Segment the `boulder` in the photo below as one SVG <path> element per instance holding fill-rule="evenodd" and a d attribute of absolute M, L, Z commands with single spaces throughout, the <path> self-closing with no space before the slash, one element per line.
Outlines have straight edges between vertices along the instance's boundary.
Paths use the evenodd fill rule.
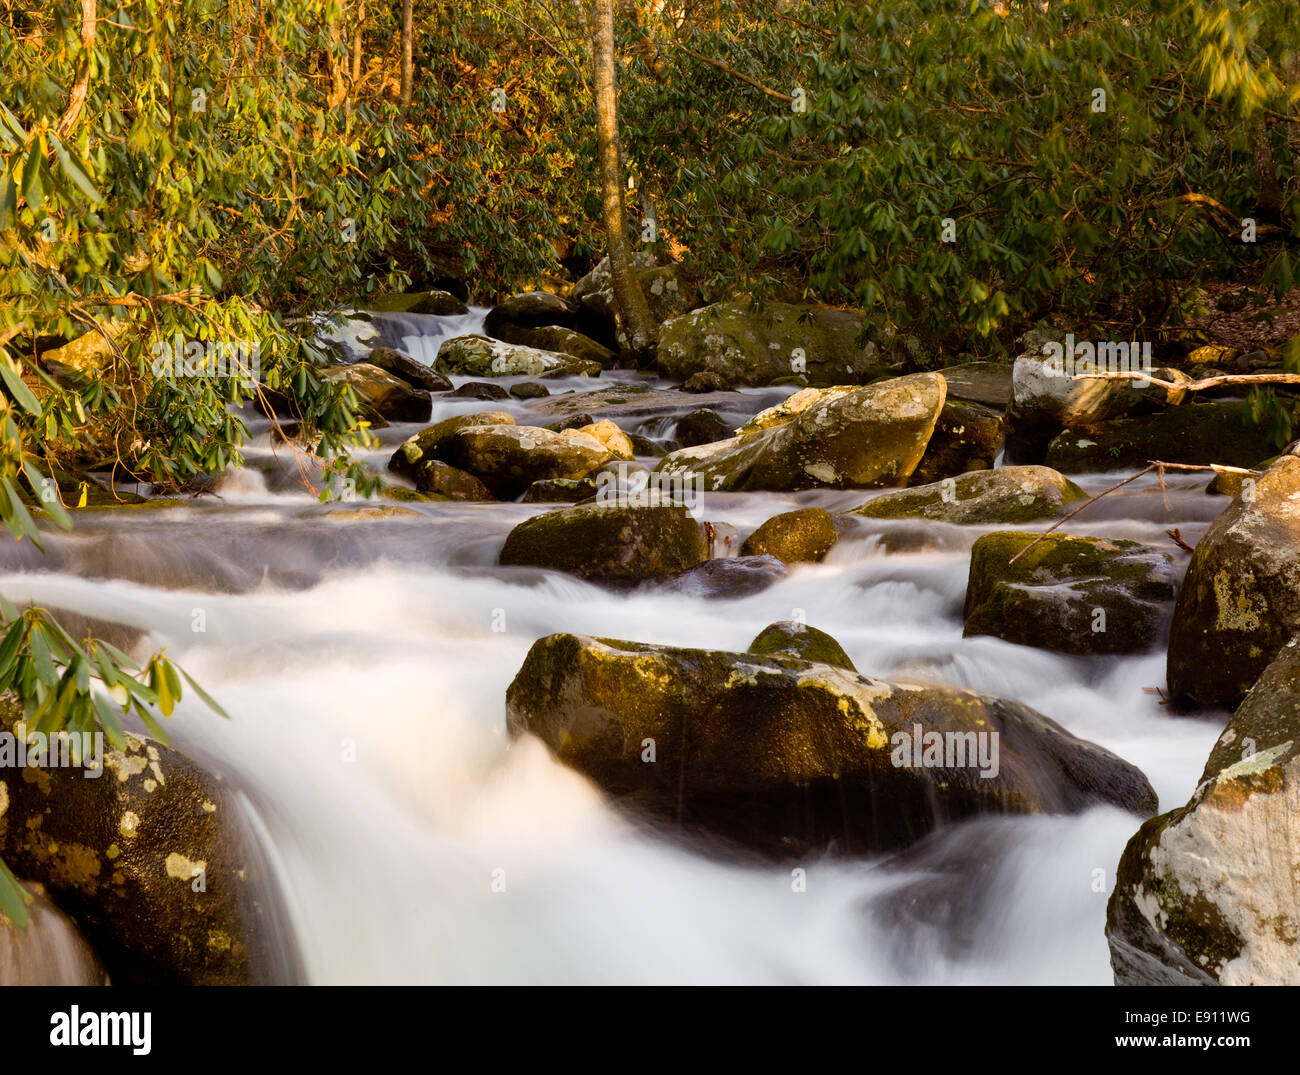
<path fill-rule="evenodd" d="M 751 643 L 746 652 L 759 656 L 789 657 L 804 661 L 816 662 L 841 668 L 856 673 L 856 668 L 837 640 L 827 633 L 798 621 L 781 621 L 768 625 Z"/>
<path fill-rule="evenodd" d="M 655 266 L 653 256 L 642 250 L 633 254 L 634 273 L 645 296 L 651 316 L 661 323 L 684 314 L 698 305 L 700 298 L 698 289 L 680 265 Z M 615 308 L 609 259 L 605 257 L 574 286 L 571 298 L 591 314 L 605 320 L 612 326 L 615 320 Z"/>
<path fill-rule="evenodd" d="M 1177 582 L 1171 554 L 1134 542 L 1054 533 L 1043 536 L 1031 533 L 995 532 L 978 539 L 972 548 L 964 615 L 964 636 L 992 635 L 1010 642 L 1073 654 L 1110 654 L 1143 652 L 1161 641 Z"/>
<path fill-rule="evenodd" d="M 387 372 L 413 386 L 431 392 L 451 391 L 452 385 L 448 380 L 427 366 L 401 351 L 388 347 L 380 347 L 372 349 L 366 356 L 366 362 Z"/>
<path fill-rule="evenodd" d="M 691 374 L 679 387 L 681 391 L 693 394 L 709 394 L 727 391 L 731 386 L 729 381 L 722 375 L 715 372 L 706 370 Z"/>
<path fill-rule="evenodd" d="M 412 477 L 418 490 L 445 499 L 457 501 L 489 501 L 495 498 L 480 480 L 471 474 L 436 459 L 424 459 L 414 467 Z"/>
<path fill-rule="evenodd" d="M 1000 413 L 1005 411 L 1011 396 L 1013 373 L 1013 366 L 1008 362 L 976 361 L 953 366 L 945 367 L 939 371 L 948 383 L 948 397 L 950 401 L 959 401 L 978 404 L 992 408 Z"/>
<path fill-rule="evenodd" d="M 563 355 L 607 370 L 616 364 L 616 352 L 572 329 L 556 325 L 523 326 L 508 324 L 499 328 L 496 338 L 510 344 Z"/>
<path fill-rule="evenodd" d="M 453 416 L 423 430 L 404 441 L 391 458 L 387 466 L 388 470 L 414 480 L 417 468 L 423 461 L 435 459 L 440 448 L 457 430 L 470 426 L 511 425 L 515 424 L 513 416 L 505 411 L 486 411 Z"/>
<path fill-rule="evenodd" d="M 1068 430 L 1053 438 L 1046 452 L 1046 464 L 1068 473 L 1100 472 L 1124 469 L 1139 469 L 1152 460 L 1176 463 L 1201 464 L 1215 463 L 1248 468 L 1275 452 L 1264 429 L 1250 420 L 1248 404 L 1237 400 L 1174 407 L 1146 416 L 1102 423 L 1086 431 Z"/>
<path fill-rule="evenodd" d="M 513 499 L 521 494 L 535 481 L 554 478 L 581 479 L 613 457 L 595 438 L 555 433 L 541 428 L 503 424 L 459 427 L 437 447 L 436 457 L 475 476 L 499 499 Z"/>
<path fill-rule="evenodd" d="M 539 567 L 561 571 L 587 580 L 616 585 L 630 585 L 646 579 L 673 576 L 705 562 L 709 554 L 702 525 L 681 505 L 627 506 L 612 504 L 590 504 L 546 512 L 519 523 L 507 537 L 498 561 L 503 565 Z"/>
<path fill-rule="evenodd" d="M 927 485 L 880 494 L 848 513 L 876 519 L 922 518 L 959 524 L 1022 523 L 1062 516 L 1069 505 L 1087 498 L 1085 491 L 1053 469 L 1040 466 L 1012 466 L 991 470 L 975 471 Z"/>
<path fill-rule="evenodd" d="M 457 397 L 488 401 L 494 401 L 508 398 L 508 391 L 501 386 L 487 382 L 468 382 L 455 389 L 451 394 Z"/>
<path fill-rule="evenodd" d="M 1300 630 L 1300 457 L 1286 454 L 1249 486 L 1214 521 L 1196 546 L 1178 597 L 1170 634 L 1167 668 L 1169 690 L 1174 697 L 1204 707 L 1235 707 L 1282 646 Z"/>
<path fill-rule="evenodd" d="M 387 313 L 402 313 L 437 316 L 451 316 L 468 314 L 469 310 L 465 303 L 447 291 L 434 290 L 430 291 L 386 295 L 372 301 L 368 308 L 373 311 Z"/>
<path fill-rule="evenodd" d="M 446 340 L 440 347 L 434 368 L 443 375 L 464 375 L 493 377 L 521 375 L 546 378 L 576 375 L 598 376 L 602 368 L 599 363 L 529 347 L 509 344 L 480 335 L 465 335 Z"/>
<path fill-rule="evenodd" d="M 839 537 L 831 516 L 825 509 L 813 507 L 778 514 L 765 522 L 745 540 L 740 551 L 746 555 L 770 554 L 787 564 L 799 562 L 818 562 L 824 558 Z"/>
<path fill-rule="evenodd" d="M 717 557 L 661 583 L 654 583 L 656 587 L 702 599 L 739 599 L 762 592 L 784 579 L 788 573 L 784 564 L 774 556 L 764 554 L 733 557 Z"/>
<path fill-rule="evenodd" d="M 681 381 L 701 372 L 715 373 L 728 386 L 761 386 L 802 373 L 813 385 L 863 383 L 887 371 L 873 344 L 859 345 L 857 339 L 864 325 L 861 314 L 827 308 L 770 303 L 755 311 L 746 302 L 728 302 L 710 306 L 671 320 L 662 325 L 657 352 L 657 367 L 664 376 Z"/>
<path fill-rule="evenodd" d="M 1155 810 L 1155 794 L 1141 772 L 1104 749 L 1076 738 L 1050 719 L 1020 704 L 959 689 L 883 682 L 837 666 L 783 656 L 731 653 L 557 634 L 536 641 L 506 694 L 510 734 L 534 733 L 565 763 L 643 816 L 727 839 L 765 854 L 800 855 L 831 849 L 845 853 L 875 852 L 903 847 L 943 824 L 980 813 L 1064 813 L 1107 803 L 1147 815 Z"/>
<path fill-rule="evenodd" d="M 575 304 L 557 295 L 546 292 L 538 291 L 514 295 L 489 311 L 484 320 L 484 330 L 487 335 L 500 339 L 506 339 L 499 334 L 514 327 L 558 326 L 571 327 L 574 323 L 577 312 Z"/>
<path fill-rule="evenodd" d="M 238 794 L 220 774 L 204 770 L 183 754 L 143 737 L 128 734 L 124 751 L 106 749 L 99 770 L 0 763 L 0 856 L 17 875 L 41 883 L 93 947 L 116 985 L 202 985 L 291 984 L 302 976 L 275 879 L 241 811 Z M 6 699 L 0 709 L 0 726 L 13 734 L 1 750 L 28 736 L 19 706 Z"/>
<path fill-rule="evenodd" d="M 597 492 L 597 483 L 589 477 L 580 479 L 546 479 L 534 482 L 523 495 L 522 503 L 575 503 L 595 496 Z"/>
<path fill-rule="evenodd" d="M 1300 638 L 1284 644 L 1237 710 L 1210 755 L 1194 794 L 1184 806 L 1145 822 L 1123 852 L 1108 907 L 1107 933 L 1117 985 L 1300 985 L 1300 724 Z"/>
<path fill-rule="evenodd" d="M 970 472 L 992 469 L 1003 441 L 1003 420 L 1001 414 L 984 406 L 949 399 L 945 404 L 925 452 L 911 479 L 913 485 L 923 485 Z"/>
<path fill-rule="evenodd" d="M 607 419 L 603 419 L 597 422 L 579 427 L 575 430 L 565 430 L 566 434 L 570 433 L 587 436 L 596 440 L 608 450 L 614 458 L 627 461 L 634 459 L 635 453 L 631 440 L 615 423 Z"/>
<path fill-rule="evenodd" d="M 363 414 L 386 421 L 405 422 L 428 421 L 432 412 L 432 402 L 429 392 L 416 388 L 378 367 L 367 363 L 357 363 L 352 365 L 335 367 L 322 371 L 323 379 L 344 383 L 350 387 Z"/>
<path fill-rule="evenodd" d="M 663 473 L 689 475 L 703 482 L 706 489 L 791 491 L 809 488 L 873 488 L 905 484 L 921 460 L 945 401 L 944 379 L 934 374 L 916 374 L 821 398 L 783 423 L 716 443 L 677 450 L 660 461 L 657 469 Z"/>
<path fill-rule="evenodd" d="M 526 381 L 514 384 L 509 388 L 508 393 L 511 397 L 523 400 L 548 397 L 550 393 L 549 388 L 537 381 Z"/>
<path fill-rule="evenodd" d="M 708 408 L 698 408 L 682 416 L 677 422 L 673 432 L 673 438 L 681 447 L 692 447 L 727 439 L 734 435 L 730 424 L 715 410 Z"/>

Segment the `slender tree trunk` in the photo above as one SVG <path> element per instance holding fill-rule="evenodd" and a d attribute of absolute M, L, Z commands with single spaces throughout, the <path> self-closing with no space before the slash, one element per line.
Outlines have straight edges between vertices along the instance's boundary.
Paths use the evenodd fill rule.
<path fill-rule="evenodd" d="M 354 33 L 351 63 L 352 94 L 355 98 L 357 84 L 361 81 L 362 67 L 363 32 L 366 15 L 366 0 L 358 0 L 357 15 Z"/>
<path fill-rule="evenodd" d="M 413 0 L 403 0 L 402 9 L 401 50 L 401 78 L 400 101 L 401 106 L 404 110 L 412 104 L 414 85 L 413 56 Z"/>
<path fill-rule="evenodd" d="M 87 98 L 96 33 L 97 0 L 81 0 L 81 19 L 80 34 L 82 50 L 76 77 L 70 91 L 68 105 L 57 126 L 56 133 L 62 140 L 69 137 L 76 125 Z"/>
<path fill-rule="evenodd" d="M 625 349 L 635 360 L 643 360 L 652 353 L 657 337 L 657 328 L 637 278 L 633 272 L 627 236 L 627 221 L 624 200 L 624 183 L 619 146 L 613 0 L 595 0 L 593 16 L 593 78 L 598 130 L 598 149 L 603 219 L 609 253 L 613 295 Z"/>

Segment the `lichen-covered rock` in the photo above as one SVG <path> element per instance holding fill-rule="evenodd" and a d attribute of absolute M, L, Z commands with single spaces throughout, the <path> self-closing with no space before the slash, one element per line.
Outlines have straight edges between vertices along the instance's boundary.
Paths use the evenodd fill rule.
<path fill-rule="evenodd" d="M 434 290 L 433 291 L 390 294 L 372 301 L 368 309 L 378 312 L 403 313 L 438 316 L 464 315 L 469 312 L 468 307 L 460 299 L 446 291 Z"/>
<path fill-rule="evenodd" d="M 720 303 L 671 320 L 662 325 L 657 353 L 658 370 L 665 376 L 682 381 L 700 372 L 715 373 L 731 386 L 760 386 L 801 373 L 814 385 L 861 383 L 885 372 L 885 367 L 872 344 L 860 345 L 856 341 L 864 323 L 860 314 L 826 308 L 769 303 L 760 310 L 751 310 L 746 302 Z"/>
<path fill-rule="evenodd" d="M 451 390 L 452 386 L 447 379 L 411 356 L 390 347 L 381 347 L 371 350 L 366 356 L 366 362 L 387 372 L 413 386 L 431 392 L 442 392 Z"/>
<path fill-rule="evenodd" d="M 772 554 L 784 563 L 817 562 L 825 557 L 839 537 L 830 513 L 823 509 L 814 507 L 781 513 L 764 522 L 743 544 L 741 550 L 744 555 Z"/>
<path fill-rule="evenodd" d="M 614 365 L 617 356 L 611 349 L 573 329 L 558 325 L 526 325 L 506 324 L 499 327 L 494 336 L 507 343 L 541 351 L 565 356 L 606 369 Z"/>
<path fill-rule="evenodd" d="M 661 323 L 676 317 L 694 308 L 700 301 L 698 289 L 680 265 L 655 266 L 653 256 L 643 251 L 637 251 L 633 256 L 633 271 L 645 296 L 651 316 Z M 609 258 L 604 258 L 586 275 L 575 284 L 571 297 L 587 311 L 608 321 L 611 326 L 616 318 Z"/>
<path fill-rule="evenodd" d="M 1011 642 L 1073 654 L 1108 654 L 1141 652 L 1160 642 L 1177 585 L 1172 555 L 1131 541 L 1053 534 L 998 532 L 981 537 L 972 548 L 964 615 L 964 635 L 992 635 Z"/>
<path fill-rule="evenodd" d="M 456 415 L 427 428 L 404 442 L 391 457 L 387 466 L 388 470 L 414 480 L 417 468 L 423 461 L 436 458 L 438 449 L 457 430 L 470 426 L 487 426 L 497 424 L 514 425 L 513 415 L 503 411 L 485 411 L 472 414 Z"/>
<path fill-rule="evenodd" d="M 856 673 L 856 668 L 837 640 L 827 633 L 798 621 L 780 621 L 767 626 L 751 643 L 746 652 L 760 656 L 781 656 L 831 665 Z"/>
<path fill-rule="evenodd" d="M 1300 751 L 1300 639 L 1284 645 L 1237 710 L 1210 755 L 1196 790 L 1186 805 L 1146 822 L 1124 849 L 1108 908 L 1107 935 L 1117 984 L 1300 985 Z"/>
<path fill-rule="evenodd" d="M 923 518 L 959 524 L 1020 523 L 1060 517 L 1069 505 L 1088 497 L 1082 489 L 1054 470 L 1040 466 L 1014 466 L 972 472 L 927 485 L 880 494 L 848 513 L 878 519 Z"/>
<path fill-rule="evenodd" d="M 886 683 L 836 666 L 783 656 L 730 653 L 556 634 L 536 641 L 506 694 L 510 734 L 534 733 L 561 759 L 638 812 L 694 832 L 717 834 L 764 853 L 799 854 L 831 848 L 847 853 L 899 848 L 950 821 L 982 813 L 1072 812 L 1105 802 L 1148 815 L 1156 806 L 1153 790 L 1137 769 L 1023 705 L 954 688 Z"/>
<path fill-rule="evenodd" d="M 432 400 L 429 392 L 415 387 L 376 366 L 364 362 L 325 370 L 322 375 L 325 380 L 345 382 L 352 390 L 363 414 L 386 421 L 407 422 L 428 421 L 432 412 Z"/>
<path fill-rule="evenodd" d="M 1281 647 L 1300 629 L 1300 456 L 1284 455 L 1221 513 L 1197 544 L 1178 596 L 1170 635 L 1167 668 L 1169 690 L 1175 697 L 1205 707 L 1235 707 Z"/>
<path fill-rule="evenodd" d="M 508 535 L 498 560 L 502 565 L 539 567 L 561 571 L 584 579 L 614 585 L 630 585 L 646 579 L 676 575 L 705 562 L 709 553 L 702 525 L 681 505 L 628 506 L 600 503 L 560 509 L 537 515 L 517 525 Z"/>
<path fill-rule="evenodd" d="M 937 374 L 918 374 L 822 397 L 792 417 L 770 427 L 711 444 L 681 449 L 661 459 L 657 469 L 668 474 L 684 474 L 702 481 L 706 489 L 791 491 L 809 488 L 876 488 L 906 484 L 922 457 L 945 401 L 945 383 Z"/>
<path fill-rule="evenodd" d="M 130 734 L 125 751 L 106 750 L 98 778 L 87 778 L 82 768 L 0 765 L 0 855 L 17 875 L 41 883 L 88 939 L 117 985 L 284 984 L 300 978 L 300 969 L 274 878 L 241 814 L 237 795 L 219 774 L 205 771 L 179 752 Z M 19 707 L 7 699 L 0 702 L 0 726 L 20 737 L 28 736 Z"/>
<path fill-rule="evenodd" d="M 1046 464 L 1069 474 L 1140 468 L 1153 460 L 1175 463 L 1202 464 L 1210 462 L 1246 468 L 1275 453 L 1262 426 L 1249 420 L 1248 405 L 1237 400 L 1172 407 L 1150 415 L 1101 423 L 1086 431 L 1067 430 L 1051 441 L 1046 454 Z"/>
<path fill-rule="evenodd" d="M 60 986 L 69 987 L 102 986 L 109 984 L 109 979 L 98 957 L 74 923 L 46 898 L 44 886 L 25 882 L 24 887 L 31 899 L 26 908 L 28 920 L 25 930 L 0 915 L 0 986 Z"/>
<path fill-rule="evenodd" d="M 534 482 L 525 493 L 522 499 L 522 503 L 575 503 L 596 496 L 597 484 L 591 477 L 579 479 L 546 479 Z"/>
<path fill-rule="evenodd" d="M 1075 379 L 1074 374 L 1084 370 L 1040 351 L 1027 351 L 1016 358 L 1012 370 L 1012 393 L 1006 409 L 1006 450 L 1008 462 L 1046 463 L 1068 470 L 1045 456 L 1050 441 L 1064 430 L 1084 431 L 1108 421 L 1149 413 L 1168 404 L 1182 403 L 1184 392 L 1172 391 L 1137 380 Z M 1152 375 L 1164 380 L 1187 379 L 1176 371 L 1160 368 Z M 1141 360 L 1140 356 L 1125 359 L 1133 369 Z"/>
<path fill-rule="evenodd" d="M 443 341 L 435 361 L 435 369 L 444 376 L 453 374 L 489 377 L 522 375 L 547 378 L 575 375 L 598 376 L 602 369 L 600 363 L 535 348 L 508 343 L 480 335 L 464 335 Z"/>
<path fill-rule="evenodd" d="M 434 453 L 439 459 L 475 476 L 499 499 L 514 499 L 536 481 L 555 478 L 582 479 L 614 456 L 591 436 L 557 433 L 536 427 L 496 424 L 462 426 L 440 443 Z"/>
<path fill-rule="evenodd" d="M 947 399 L 924 454 L 911 479 L 912 485 L 923 485 L 975 471 L 992 469 L 1003 441 L 1003 420 L 1001 414 L 981 405 Z"/>

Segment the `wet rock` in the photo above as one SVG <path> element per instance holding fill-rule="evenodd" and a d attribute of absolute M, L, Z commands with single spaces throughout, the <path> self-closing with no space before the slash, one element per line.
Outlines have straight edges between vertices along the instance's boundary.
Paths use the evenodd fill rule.
<path fill-rule="evenodd" d="M 444 375 L 458 374 L 485 377 L 522 375 L 549 378 L 575 375 L 598 376 L 602 370 L 599 364 L 571 356 L 503 342 L 478 335 L 465 335 L 444 341 L 439 350 L 434 369 Z"/>
<path fill-rule="evenodd" d="M 472 414 L 456 415 L 427 428 L 405 441 L 391 457 L 387 466 L 388 470 L 414 480 L 418 466 L 425 460 L 435 459 L 440 448 L 457 430 L 471 426 L 488 426 L 498 424 L 515 425 L 513 415 L 503 411 L 484 411 Z"/>
<path fill-rule="evenodd" d="M 849 854 L 903 847 L 945 823 L 980 813 L 1071 813 L 1105 802 L 1148 815 L 1155 807 L 1155 794 L 1140 772 L 1111 753 L 1071 735 L 1053 721 L 1017 703 L 950 688 L 885 683 L 836 666 L 786 657 L 718 652 L 558 634 L 536 641 L 506 694 L 510 734 L 533 733 L 560 758 L 636 813 L 688 832 L 720 836 L 765 854 L 797 855 L 828 848 Z M 912 737 L 922 739 L 914 756 Z"/>
<path fill-rule="evenodd" d="M 999 412 L 1004 412 L 1011 397 L 1013 374 L 1013 366 L 1009 363 L 986 361 L 977 361 L 943 368 L 939 371 L 948 383 L 948 397 L 950 401 L 959 401 L 983 405 Z"/>
<path fill-rule="evenodd" d="M 1300 825 L 1300 640 L 1292 640 L 1281 649 L 1237 710 L 1213 749 L 1194 794 L 1184 806 L 1146 822 L 1125 848 L 1108 908 L 1107 933 L 1117 985 L 1300 985 Z"/>
<path fill-rule="evenodd" d="M 635 453 L 631 440 L 615 423 L 607 419 L 579 427 L 573 432 L 593 438 L 606 448 L 615 459 L 629 461 L 634 459 Z"/>
<path fill-rule="evenodd" d="M 116 984 L 183 985 L 288 984 L 301 974 L 275 881 L 239 809 L 238 796 L 219 774 L 206 771 L 179 752 L 138 736 L 128 736 L 126 751 L 106 751 L 97 778 L 86 778 L 82 768 L 0 766 L 0 855 L 17 875 L 39 882 L 87 938 Z M 19 707 L 5 699 L 0 725 L 26 738 Z"/>
<path fill-rule="evenodd" d="M 1086 431 L 1066 430 L 1050 442 L 1047 452 L 1046 464 L 1068 473 L 1099 472 L 1122 469 L 1139 469 L 1152 460 L 1177 463 L 1204 464 L 1211 462 L 1248 468 L 1275 452 L 1261 427 L 1249 421 L 1248 404 L 1236 401 L 1177 406 L 1143 417 L 1106 422 Z"/>
<path fill-rule="evenodd" d="M 686 378 L 680 387 L 682 391 L 695 394 L 713 393 L 727 390 L 730 386 L 730 382 L 722 375 L 712 371 L 701 371 L 692 374 Z"/>
<path fill-rule="evenodd" d="M 524 381 L 511 386 L 508 391 L 511 397 L 522 400 L 546 397 L 550 395 L 549 389 L 537 381 Z"/>
<path fill-rule="evenodd" d="M 801 372 L 814 385 L 861 383 L 881 374 L 886 368 L 871 344 L 859 345 L 856 340 L 864 325 L 860 314 L 819 307 L 769 303 L 761 310 L 752 310 L 746 302 L 719 303 L 669 321 L 662 326 L 657 354 L 658 369 L 666 377 L 684 381 L 701 371 L 716 374 L 729 386 L 762 386 Z"/>
<path fill-rule="evenodd" d="M 673 591 L 704 599 L 738 599 L 762 592 L 786 577 L 787 569 L 781 561 L 770 555 L 745 555 L 738 557 L 717 557 L 678 575 L 661 586 Z"/>
<path fill-rule="evenodd" d="M 558 326 L 572 327 L 578 308 L 571 302 L 557 295 L 546 292 L 528 292 L 509 297 L 505 301 L 488 312 L 484 320 L 484 331 L 490 336 L 504 340 L 500 333 L 515 327 Z"/>
<path fill-rule="evenodd" d="M 556 325 L 525 326 L 507 325 L 499 329 L 495 337 L 507 343 L 536 350 L 568 356 L 577 361 L 588 364 L 585 368 L 589 369 L 592 364 L 605 370 L 614 366 L 617 357 L 614 351 L 600 343 L 572 329 Z"/>
<path fill-rule="evenodd" d="M 499 400 L 508 398 L 508 392 L 502 386 L 486 382 L 467 382 L 454 390 L 451 394 L 458 397 L 487 401 Z"/>
<path fill-rule="evenodd" d="M 351 388 L 363 413 L 386 421 L 401 422 L 413 422 L 428 421 L 432 412 L 432 401 L 429 392 L 414 387 L 380 368 L 365 362 L 347 366 L 334 367 L 323 372 L 323 379 L 344 382 Z"/>
<path fill-rule="evenodd" d="M 610 504 L 590 504 L 547 512 L 520 523 L 508 535 L 498 561 L 503 565 L 540 567 L 561 571 L 590 581 L 627 586 L 645 579 L 675 575 L 703 563 L 709 556 L 702 525 L 682 506 L 626 506 Z"/>
<path fill-rule="evenodd" d="M 44 885 L 25 883 L 24 887 L 31 899 L 26 908 L 29 921 L 24 930 L 0 915 L 0 986 L 103 986 L 109 984 L 108 976 L 94 951 L 72 921 L 47 899 Z"/>
<path fill-rule="evenodd" d="M 633 256 L 633 268 L 653 318 L 661 324 L 688 311 L 699 303 L 699 292 L 681 265 L 654 266 L 653 255 L 638 250 Z M 572 299 L 593 315 L 605 319 L 612 328 L 615 318 L 612 279 L 608 257 L 604 258 L 573 287 Z"/>
<path fill-rule="evenodd" d="M 405 313 L 438 316 L 451 316 L 468 314 L 468 308 L 460 299 L 446 291 L 433 290 L 422 292 L 413 292 L 402 294 L 390 294 L 373 301 L 368 309 L 376 312 Z"/>
<path fill-rule="evenodd" d="M 1169 642 L 1167 674 L 1170 692 L 1177 698 L 1205 707 L 1235 707 L 1276 654 L 1300 628 L 1300 456 L 1284 455 L 1222 512 L 1196 546 L 1178 597 Z"/>
<path fill-rule="evenodd" d="M 595 496 L 597 492 L 596 482 L 590 478 L 580 479 L 547 479 L 534 482 L 527 490 L 522 498 L 522 503 L 575 503 Z"/>
<path fill-rule="evenodd" d="M 807 508 L 778 514 L 765 522 L 744 541 L 741 551 L 747 555 L 771 554 L 786 564 L 801 562 L 819 562 L 825 557 L 839 537 L 830 513 L 820 508 Z"/>
<path fill-rule="evenodd" d="M 493 495 L 481 481 L 473 475 L 436 459 L 423 459 L 413 469 L 412 478 L 420 492 L 455 501 L 486 501 L 494 499 Z"/>
<path fill-rule="evenodd" d="M 581 479 L 612 458 L 612 454 L 593 438 L 570 431 L 558 433 L 535 427 L 498 424 L 489 426 L 463 426 L 454 431 L 436 450 L 437 458 L 475 476 L 499 499 L 515 499 L 537 480 L 557 478 Z"/>
<path fill-rule="evenodd" d="M 1003 440 L 1003 420 L 1001 414 L 983 406 L 949 399 L 945 404 L 922 459 L 912 477 L 912 485 L 923 485 L 970 472 L 993 468 Z"/>
<path fill-rule="evenodd" d="M 366 362 L 387 372 L 413 386 L 431 392 L 451 391 L 452 386 L 450 382 L 430 368 L 407 354 L 389 347 L 380 347 L 370 351 L 366 357 Z"/>
<path fill-rule="evenodd" d="M 1040 536 L 1032 533 L 998 532 L 981 537 L 973 546 L 965 605 L 965 636 L 988 634 L 1023 645 L 1076 654 L 1139 653 L 1162 641 L 1169 603 L 1174 599 L 1177 581 L 1172 555 L 1131 541 L 1049 534 L 1029 547 Z"/>
<path fill-rule="evenodd" d="M 661 458 L 668 452 L 664 446 L 648 437 L 632 432 L 627 434 L 635 455 Z"/>
<path fill-rule="evenodd" d="M 870 518 L 923 518 L 960 524 L 1019 523 L 1060 517 L 1072 504 L 1087 498 L 1085 491 L 1053 469 L 1040 466 L 1014 466 L 973 472 L 927 485 L 881 494 L 849 513 Z"/>
<path fill-rule="evenodd" d="M 786 657 L 832 665 L 856 673 L 856 668 L 837 640 L 825 632 L 797 621 L 781 621 L 768 625 L 751 643 L 746 652 L 754 655 Z"/>
<path fill-rule="evenodd" d="M 919 463 L 944 404 L 945 384 L 936 374 L 916 374 L 825 397 L 780 424 L 712 444 L 682 449 L 663 458 L 657 469 L 666 474 L 680 474 L 703 482 L 706 489 L 791 491 L 810 488 L 875 488 L 905 484 Z"/>
<path fill-rule="evenodd" d="M 699 408 L 688 413 L 678 420 L 674 430 L 674 439 L 683 447 L 691 447 L 731 438 L 734 434 L 730 424 L 717 412 L 709 408 Z"/>

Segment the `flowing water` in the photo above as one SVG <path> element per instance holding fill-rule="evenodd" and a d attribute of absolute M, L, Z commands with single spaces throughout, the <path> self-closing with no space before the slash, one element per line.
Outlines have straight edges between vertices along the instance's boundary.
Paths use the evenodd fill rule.
<path fill-rule="evenodd" d="M 0 587 L 7 596 L 147 630 L 139 649 L 165 646 L 234 716 L 228 723 L 187 698 L 169 723 L 175 744 L 232 774 L 279 879 L 311 983 L 1110 983 L 1103 918 L 1116 862 L 1139 819 L 1110 807 L 1075 816 L 977 820 L 942 831 L 894 862 L 809 858 L 804 892 L 792 885 L 791 868 L 704 857 L 628 824 L 587 781 L 556 763 L 535 739 L 507 740 L 503 696 L 532 641 L 556 631 L 740 651 L 768 623 L 797 616 L 835 636 L 865 674 L 929 679 L 1019 699 L 1142 768 L 1166 809 L 1187 799 L 1222 722 L 1168 716 L 1150 687 L 1164 685 L 1163 653 L 1124 658 L 1075 658 L 960 634 L 969 545 L 983 530 L 926 523 L 918 551 L 886 553 L 882 537 L 902 525 L 865 520 L 819 565 L 801 565 L 765 592 L 731 601 L 660 592 L 612 593 L 559 574 L 493 566 L 506 532 L 540 505 L 408 503 L 391 516 L 356 514 L 356 505 L 322 505 L 297 481 L 294 454 L 260 426 L 245 469 L 190 507 L 82 514 L 72 535 L 52 535 L 44 558 L 19 545 L 7 552 Z M 1175 525 L 1193 543 L 1222 506 L 1197 475 L 1171 480 L 1166 494 L 1145 478 L 1101 501 L 1066 529 L 1169 544 L 1162 531 Z M 818 491 L 795 494 L 708 494 L 703 517 L 745 529 L 794 506 L 852 507 L 868 494 Z M 371 328 L 426 359 L 445 335 L 475 330 L 479 310 L 460 318 L 389 318 Z M 435 403 L 435 420 L 447 414 L 521 405 L 461 400 Z M 380 466 L 413 427 L 392 427 L 368 458 Z M 781 395 L 755 393 L 754 410 Z"/>

